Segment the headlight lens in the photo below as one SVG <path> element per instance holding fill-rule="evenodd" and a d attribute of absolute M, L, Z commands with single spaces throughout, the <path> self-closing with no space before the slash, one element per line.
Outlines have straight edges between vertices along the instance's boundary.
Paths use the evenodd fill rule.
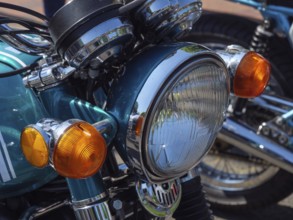
<path fill-rule="evenodd" d="M 224 112 L 227 106 L 227 76 L 223 73 L 223 69 L 210 62 L 207 62 L 200 65 L 190 65 L 182 70 L 177 74 L 179 77 L 168 85 L 157 98 L 150 116 L 145 139 L 145 148 L 144 155 L 145 163 L 152 172 L 160 176 L 178 175 L 196 165 L 205 154 L 214 140 L 217 132 L 221 126 L 224 118 Z"/>

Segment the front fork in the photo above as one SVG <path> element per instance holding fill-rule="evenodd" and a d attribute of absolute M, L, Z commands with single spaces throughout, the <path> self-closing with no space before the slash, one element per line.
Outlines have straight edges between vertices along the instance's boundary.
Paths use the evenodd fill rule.
<path fill-rule="evenodd" d="M 182 219 L 198 219 L 209 220 L 213 219 L 212 214 L 210 210 L 204 194 L 202 188 L 200 177 L 196 170 L 196 168 L 180 179 L 166 183 L 160 184 L 151 184 L 136 180 L 136 191 L 138 195 L 138 198 L 144 210 L 141 210 L 144 216 L 148 216 L 148 219 L 158 219 L 162 220 L 166 217 L 170 217 L 174 210 L 171 209 L 175 207 L 176 210 L 172 217 L 179 220 Z M 114 219 L 114 216 L 118 217 L 117 213 L 111 213 L 109 208 L 107 191 L 104 187 L 102 177 L 98 174 L 90 178 L 83 180 L 79 180 L 67 179 L 72 199 L 72 206 L 78 220 L 90 219 L 93 220 L 103 220 Z M 115 203 L 112 204 L 115 210 Z M 123 204 L 123 200 L 118 200 Z M 121 220 L 125 218 L 117 218 Z"/>
<path fill-rule="evenodd" d="M 72 205 L 75 215 L 78 220 L 90 219 L 91 220 L 108 220 L 112 219 L 108 204 L 108 194 L 103 182 L 101 175 L 99 173 L 91 177 L 84 179 L 71 179 L 67 178 L 67 182 L 71 195 Z"/>
<path fill-rule="evenodd" d="M 117 174 L 125 174 L 119 178 L 115 178 L 115 184 L 114 188 L 118 189 L 116 195 L 119 199 L 119 193 L 128 192 L 132 193 L 124 197 L 127 201 L 132 194 L 135 197 L 130 202 L 133 206 L 139 199 L 142 208 L 141 211 L 145 213 L 152 211 L 153 216 L 163 218 L 167 216 L 171 216 L 178 207 L 174 215 L 179 219 L 181 218 L 185 219 L 189 216 L 194 216 L 203 215 L 204 219 L 211 219 L 211 214 L 206 204 L 207 204 L 203 194 L 199 175 L 190 173 L 187 177 L 161 184 L 151 184 L 129 177 L 132 175 L 127 172 L 123 171 Z M 99 173 L 91 177 L 84 179 L 66 179 L 71 197 L 70 203 L 73 208 L 76 218 L 81 220 L 85 219 L 98 220 L 103 220 L 112 219 L 116 217 L 124 219 L 117 214 L 117 210 L 121 210 L 121 204 L 114 203 L 109 207 L 113 192 L 105 186 L 105 182 Z M 93 124 L 103 135 L 107 143 L 110 143 L 116 132 L 116 127 L 110 116 L 105 113 L 101 110 L 89 104 L 76 99 L 71 96 L 71 87 L 62 87 L 54 88 L 54 90 L 45 90 L 39 94 L 42 101 L 52 116 L 66 120 L 69 118 L 79 118 L 87 121 L 91 123 L 98 121 L 98 123 Z M 114 163 L 109 162 L 113 167 L 106 163 L 108 175 L 112 178 L 112 173 L 118 170 Z M 135 186 L 137 195 L 135 195 L 135 191 L 131 191 Z M 110 123 L 103 123 L 106 119 Z M 112 154 L 110 148 L 108 153 Z M 109 212 L 111 207 L 113 213 Z M 119 201 L 123 202 L 123 197 Z M 59 207 L 58 204 L 53 207 Z"/>

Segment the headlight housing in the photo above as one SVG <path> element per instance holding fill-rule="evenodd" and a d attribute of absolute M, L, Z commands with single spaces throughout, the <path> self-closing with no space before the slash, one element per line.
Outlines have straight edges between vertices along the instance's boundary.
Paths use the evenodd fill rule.
<path fill-rule="evenodd" d="M 161 61 L 154 61 L 155 66 L 149 65 L 151 70 L 148 76 L 144 82 L 140 82 L 142 86 L 140 89 L 136 89 L 137 95 L 127 121 L 127 127 L 126 142 L 122 147 L 126 148 L 129 158 L 128 164 L 143 178 L 155 183 L 162 182 L 182 176 L 190 169 L 197 165 L 208 150 L 215 138 L 217 133 L 221 127 L 224 117 L 224 113 L 228 105 L 229 91 L 229 78 L 227 70 L 222 60 L 214 53 L 198 45 L 191 44 L 179 45 L 167 52 Z M 128 89 L 132 87 L 129 83 L 135 82 L 128 79 Z M 125 74 L 125 80 L 128 76 L 127 70 Z M 120 95 L 123 93 L 128 91 L 120 91 Z M 126 97 L 121 98 L 126 102 Z M 150 71 L 145 69 L 146 72 Z"/>
<path fill-rule="evenodd" d="M 179 175 L 185 172 L 198 163 L 203 155 L 207 152 L 208 148 L 214 140 L 215 135 L 223 123 L 224 112 L 227 106 L 227 95 L 223 91 L 227 91 L 226 84 L 226 77 L 222 69 L 210 59 L 203 59 L 198 62 L 192 62 L 181 70 L 177 70 L 175 75 L 155 98 L 154 102 L 147 115 L 143 130 L 142 143 L 142 153 L 144 163 L 149 170 L 153 173 L 160 176 Z"/>

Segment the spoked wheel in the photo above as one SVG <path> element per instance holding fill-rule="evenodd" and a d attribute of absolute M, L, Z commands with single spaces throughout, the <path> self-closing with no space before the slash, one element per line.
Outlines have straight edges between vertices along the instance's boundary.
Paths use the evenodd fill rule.
<path fill-rule="evenodd" d="M 265 206 L 279 201 L 293 192 L 293 175 L 263 160 L 238 149 L 237 146 L 230 145 L 217 138 L 209 154 L 205 158 L 199 167 L 201 174 L 203 184 L 209 200 L 213 205 L 221 208 L 234 209 L 236 210 L 246 208 Z M 203 44 L 212 49 L 223 49 L 230 44 L 237 44 L 249 49 L 250 42 L 256 27 L 257 23 L 241 17 L 223 14 L 207 14 L 202 16 L 195 25 L 191 34 L 184 39 L 185 40 Z M 293 97 L 292 90 L 289 85 L 293 85 L 293 55 L 288 42 L 278 39 L 274 39 L 270 44 L 269 57 L 266 58 L 270 60 L 272 67 L 272 76 L 266 92 L 290 97 Z M 248 102 L 245 113 L 241 116 L 240 120 L 247 125 L 256 130 L 261 123 L 272 119 L 276 116 L 274 113 L 261 108 L 252 102 Z"/>

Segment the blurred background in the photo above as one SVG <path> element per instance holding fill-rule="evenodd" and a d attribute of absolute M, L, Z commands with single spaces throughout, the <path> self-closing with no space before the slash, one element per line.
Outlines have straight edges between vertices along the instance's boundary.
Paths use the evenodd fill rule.
<path fill-rule="evenodd" d="M 203 4 L 203 8 L 206 10 L 224 12 L 251 17 L 256 19 L 261 17 L 257 10 L 252 9 L 252 8 L 241 5 L 235 6 L 235 3 L 231 3 L 227 1 L 223 0 L 202 0 Z M 35 10 L 39 12 L 44 13 L 43 5 L 43 1 L 41 0 L 1 0 L 1 2 L 5 2 L 19 5 L 30 8 L 30 9 Z M 13 14 L 17 16 L 22 16 L 19 14 L 15 14 L 15 12 L 11 11 L 11 12 L 5 9 L 6 10 L 0 10 L 2 14 L 3 13 L 13 13 Z M 55 0 L 50 0 L 53 1 Z"/>
<path fill-rule="evenodd" d="M 240 220 L 277 220 L 293 220 L 293 194 L 291 196 L 282 201 L 278 204 L 264 209 L 259 209 L 251 211 L 244 210 L 241 212 L 233 213 L 229 210 L 225 211 L 213 210 L 216 216 L 217 220 L 223 219 Z M 261 16 L 257 10 L 252 9 L 252 8 L 222 0 L 202 0 L 204 10 L 226 13 L 234 14 L 247 17 L 251 19 L 261 19 Z M 4 2 L 15 4 L 35 10 L 44 14 L 43 1 L 41 0 L 1 0 Z M 6 10 L 1 9 L 0 12 L 2 14 L 7 14 L 11 15 L 11 12 L 14 16 L 21 17 L 24 15 L 18 13 L 18 15 L 15 11 L 4 9 Z"/>

